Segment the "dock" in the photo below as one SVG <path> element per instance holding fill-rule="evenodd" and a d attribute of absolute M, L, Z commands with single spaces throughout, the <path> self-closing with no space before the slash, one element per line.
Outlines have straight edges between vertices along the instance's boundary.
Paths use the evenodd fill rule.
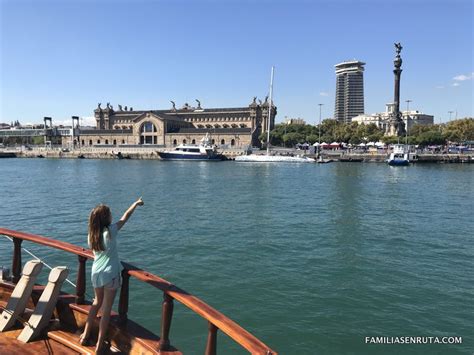
<path fill-rule="evenodd" d="M 132 147 L 100 147 L 68 149 L 36 147 L 28 149 L 4 149 L 0 150 L 0 158 L 42 158 L 65 159 L 123 159 L 146 160 L 161 160 L 157 153 L 170 148 L 160 147 L 154 147 L 134 146 Z M 385 163 L 387 157 L 386 153 L 365 152 L 349 153 L 346 151 L 335 150 L 337 151 L 323 151 L 321 154 L 323 159 L 329 159 L 343 163 L 346 162 L 381 163 Z M 474 152 L 467 153 L 447 154 L 420 153 L 416 155 L 416 159 L 412 159 L 411 163 L 430 163 L 449 164 L 454 163 L 467 164 L 474 163 Z M 236 156 L 242 155 L 246 154 L 246 150 L 241 148 L 220 149 L 219 152 L 228 160 L 234 160 Z M 298 156 L 303 154 L 302 150 L 286 149 L 283 151 L 276 150 L 274 154 Z M 306 154 L 306 156 L 316 158 L 315 154 Z M 253 154 L 264 154 L 264 151 L 260 151 Z"/>

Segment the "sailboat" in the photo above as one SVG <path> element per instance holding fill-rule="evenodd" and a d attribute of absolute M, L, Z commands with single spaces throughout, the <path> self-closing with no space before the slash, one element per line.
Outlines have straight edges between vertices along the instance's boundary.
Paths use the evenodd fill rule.
<path fill-rule="evenodd" d="M 274 70 L 274 66 L 272 66 L 271 73 L 270 87 L 269 100 L 269 106 L 267 124 L 267 147 L 265 155 L 256 155 L 256 154 L 237 156 L 234 161 L 241 162 L 257 162 L 268 163 L 272 162 L 297 163 L 306 163 L 310 162 L 314 163 L 316 160 L 306 157 L 296 157 L 288 156 L 270 155 L 270 127 L 272 103 L 273 86 Z"/>

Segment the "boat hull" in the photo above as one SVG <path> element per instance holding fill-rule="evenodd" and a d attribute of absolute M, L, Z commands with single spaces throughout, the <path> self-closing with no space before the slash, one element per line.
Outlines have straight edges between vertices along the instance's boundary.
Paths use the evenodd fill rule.
<path fill-rule="evenodd" d="M 219 161 L 223 160 L 223 159 L 222 155 L 211 155 L 197 154 L 193 155 L 189 154 L 182 154 L 163 152 L 158 152 L 158 154 L 162 160 L 177 160 L 198 161 Z"/>
<path fill-rule="evenodd" d="M 388 165 L 393 166 L 407 166 L 409 165 L 409 161 L 408 160 L 396 159 L 394 160 L 389 160 L 387 161 Z"/>
<path fill-rule="evenodd" d="M 239 156 L 235 158 L 235 162 L 252 162 L 275 163 L 314 163 L 315 161 L 314 159 L 298 157 L 282 156 L 278 156 L 256 155 L 247 155 L 249 156 L 242 155 L 244 156 Z"/>

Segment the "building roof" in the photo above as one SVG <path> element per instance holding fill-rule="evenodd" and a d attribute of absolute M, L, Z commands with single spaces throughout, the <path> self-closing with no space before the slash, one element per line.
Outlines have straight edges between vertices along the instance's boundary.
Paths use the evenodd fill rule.
<path fill-rule="evenodd" d="M 84 135 L 113 134 L 122 134 L 126 135 L 128 134 L 132 134 L 132 129 L 98 129 L 84 130 L 80 129 L 80 135 Z"/>
<path fill-rule="evenodd" d="M 213 134 L 224 134 L 251 133 L 251 128 L 201 128 L 203 129 L 195 128 L 180 128 L 175 131 L 169 133 L 188 134 L 186 133 L 193 134 L 203 134 L 209 132 Z"/>

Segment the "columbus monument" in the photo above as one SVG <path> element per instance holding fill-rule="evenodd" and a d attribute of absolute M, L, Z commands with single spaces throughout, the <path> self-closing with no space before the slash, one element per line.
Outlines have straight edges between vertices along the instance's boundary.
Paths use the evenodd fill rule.
<path fill-rule="evenodd" d="M 394 70 L 393 70 L 395 77 L 394 96 L 393 111 L 391 112 L 388 124 L 386 128 L 385 136 L 405 136 L 405 127 L 400 110 L 400 80 L 402 69 L 401 70 L 402 60 L 400 54 L 402 47 L 400 43 L 395 43 L 396 52 L 396 56 L 394 60 Z"/>

